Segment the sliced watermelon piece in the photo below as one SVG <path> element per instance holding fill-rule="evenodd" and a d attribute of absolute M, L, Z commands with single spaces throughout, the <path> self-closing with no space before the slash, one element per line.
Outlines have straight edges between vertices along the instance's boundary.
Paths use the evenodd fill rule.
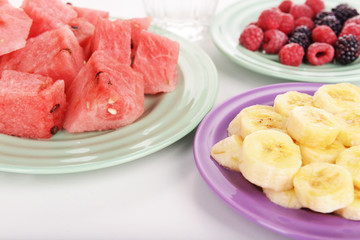
<path fill-rule="evenodd" d="M 30 30 L 29 37 L 34 37 L 46 31 L 62 27 L 63 25 L 68 24 L 70 20 L 77 17 L 77 12 L 68 5 L 61 2 L 61 0 L 24 0 L 22 3 L 21 8 L 33 19 L 33 23 Z"/>
<path fill-rule="evenodd" d="M 6 1 L 0 2 L 0 56 L 14 51 L 24 47 L 29 33 L 32 22 L 32 20 L 23 10 L 14 7 Z"/>
<path fill-rule="evenodd" d="M 0 70 L 15 70 L 24 72 L 42 74 L 50 77 L 55 80 L 60 79 L 64 79 L 66 87 L 71 85 L 70 84 L 84 64 L 84 53 L 72 31 L 71 31 L 69 26 L 65 25 L 64 27 L 46 32 L 36 37 L 29 39 L 25 47 L 9 54 L 5 55 L 1 58 Z"/>
<path fill-rule="evenodd" d="M 129 21 L 131 26 L 131 46 L 132 52 L 131 54 L 132 58 L 134 57 L 140 40 L 140 35 L 141 31 L 146 30 L 150 27 L 152 19 L 151 17 L 146 17 L 142 18 L 133 18 L 127 19 L 124 21 Z"/>
<path fill-rule="evenodd" d="M 79 17 L 87 19 L 87 20 L 95 26 L 97 22 L 98 17 L 105 18 L 103 19 L 108 19 L 109 17 L 109 12 L 107 11 L 100 10 L 88 8 L 80 7 L 72 5 L 70 6 L 77 12 L 78 16 Z"/>
<path fill-rule="evenodd" d="M 64 128 L 70 132 L 98 131 L 118 128 L 130 124 L 140 117 L 144 111 L 144 96 L 143 81 L 141 75 L 133 71 L 131 67 L 120 63 L 102 51 L 97 51 L 92 54 L 89 60 L 79 73 L 66 93 L 67 94 L 68 106 L 67 113 L 65 119 Z"/>
<path fill-rule="evenodd" d="M 176 88 L 178 80 L 178 75 L 177 64 L 180 48 L 179 43 L 168 38 L 148 31 L 142 31 L 140 35 L 140 42 L 137 49 L 133 63 L 133 69 L 143 75 L 144 83 L 144 90 L 145 94 L 155 94 L 163 92 L 168 92 L 172 91 Z"/>
<path fill-rule="evenodd" d="M 51 78 L 36 74 L 25 73 L 11 70 L 7 70 L 2 72 L 0 83 L 0 133 L 22 137 L 40 139 L 52 137 L 62 126 L 65 114 L 66 104 L 66 96 L 64 90 L 64 81 L 60 80 L 54 82 Z"/>
<path fill-rule="evenodd" d="M 111 21 L 107 19 L 102 18 L 98 18 L 98 19 L 92 41 L 92 53 L 98 50 L 105 51 L 109 55 L 114 58 L 122 64 L 126 64 L 130 66 L 131 62 L 131 26 L 129 22 L 123 20 L 121 21 Z"/>
<path fill-rule="evenodd" d="M 75 18 L 71 20 L 70 19 L 69 25 L 71 28 L 71 29 L 78 40 L 81 47 L 82 46 L 85 50 L 90 43 L 91 45 L 91 39 L 94 33 L 95 27 L 95 26 L 90 23 L 87 19 L 83 18 Z"/>

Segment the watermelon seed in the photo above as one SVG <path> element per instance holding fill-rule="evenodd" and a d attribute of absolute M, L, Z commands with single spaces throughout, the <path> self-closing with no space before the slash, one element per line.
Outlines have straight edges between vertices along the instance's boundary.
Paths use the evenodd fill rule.
<path fill-rule="evenodd" d="M 5 43 L 5 39 L 1 39 L 0 41 L 1 43 Z"/>
<path fill-rule="evenodd" d="M 112 82 L 110 81 L 108 81 L 108 85 L 112 85 Z"/>
<path fill-rule="evenodd" d="M 113 115 L 116 115 L 117 114 L 117 110 L 112 108 L 108 108 L 108 112 Z"/>
<path fill-rule="evenodd" d="M 56 126 L 53 126 L 50 131 L 52 135 L 56 134 L 59 130 L 60 129 Z"/>
<path fill-rule="evenodd" d="M 76 30 L 80 28 L 77 26 L 71 26 L 72 29 L 76 29 Z"/>
<path fill-rule="evenodd" d="M 98 80 L 100 74 L 104 72 L 100 71 L 98 72 L 97 72 L 95 76 L 95 79 L 98 83 L 99 78 Z"/>
<path fill-rule="evenodd" d="M 71 55 L 72 52 L 70 48 L 65 48 L 60 51 L 66 51 L 70 53 Z"/>
<path fill-rule="evenodd" d="M 59 108 L 60 104 L 55 104 L 51 110 L 50 109 L 50 113 L 52 113 Z"/>

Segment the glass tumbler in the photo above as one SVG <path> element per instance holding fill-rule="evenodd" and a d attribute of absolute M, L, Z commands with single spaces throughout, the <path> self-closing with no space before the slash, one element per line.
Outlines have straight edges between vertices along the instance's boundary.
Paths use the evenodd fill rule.
<path fill-rule="evenodd" d="M 147 15 L 153 18 L 152 24 L 166 29 L 191 41 L 196 41 L 202 39 L 207 32 L 211 19 L 215 12 L 218 0 L 143 0 L 145 11 Z"/>

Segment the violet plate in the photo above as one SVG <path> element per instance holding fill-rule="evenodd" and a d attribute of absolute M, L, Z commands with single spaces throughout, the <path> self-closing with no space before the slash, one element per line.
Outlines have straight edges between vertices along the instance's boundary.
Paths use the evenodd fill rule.
<path fill-rule="evenodd" d="M 199 125 L 194 140 L 194 157 L 199 171 L 203 178 L 210 187 L 218 196 L 239 213 L 256 223 L 275 232 L 297 239 L 321 240 L 340 239 L 360 239 L 360 222 L 348 220 L 334 214 L 322 214 L 303 209 L 288 209 L 277 205 L 269 201 L 263 193 L 260 188 L 250 183 L 239 173 L 224 168 L 217 164 L 210 156 L 210 149 L 217 142 L 227 137 L 226 129 L 230 121 L 244 108 L 256 104 L 272 105 L 276 95 L 292 90 L 307 93 L 312 95 L 322 84 L 318 83 L 284 83 L 265 86 L 243 93 L 226 101 L 209 112 Z"/>

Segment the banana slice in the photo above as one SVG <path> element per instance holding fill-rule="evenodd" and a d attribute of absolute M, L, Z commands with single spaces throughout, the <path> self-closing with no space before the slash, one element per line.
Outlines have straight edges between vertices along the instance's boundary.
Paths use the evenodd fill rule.
<path fill-rule="evenodd" d="M 232 135 L 232 136 L 226 138 L 216 143 L 211 149 L 211 155 L 220 165 L 235 171 L 240 171 L 239 168 L 240 155 L 242 148 L 243 142 L 240 136 L 236 135 Z"/>
<path fill-rule="evenodd" d="M 335 163 L 336 159 L 340 153 L 344 151 L 346 148 L 340 141 L 336 140 L 333 143 L 325 147 L 313 147 L 304 145 L 300 145 L 299 144 L 301 153 L 303 165 L 305 165 L 314 162 L 322 162 Z"/>
<path fill-rule="evenodd" d="M 336 164 L 341 166 L 347 169 L 351 174 L 353 178 L 353 182 L 356 187 L 360 189 L 360 146 L 355 146 L 347 149 L 340 154 L 339 155 L 336 160 Z"/>
<path fill-rule="evenodd" d="M 356 107 L 358 108 L 349 109 L 342 112 L 337 113 L 336 116 L 337 116 L 340 123 L 341 129 L 340 131 L 337 139 L 342 142 L 345 146 L 349 147 L 353 146 L 360 145 L 360 107 Z"/>
<path fill-rule="evenodd" d="M 302 206 L 298 200 L 296 196 L 295 192 L 293 188 L 289 190 L 283 191 L 275 191 L 271 189 L 263 188 L 263 191 L 268 199 L 272 202 L 283 207 L 287 208 L 296 209 L 300 209 Z"/>
<path fill-rule="evenodd" d="M 329 213 L 347 206 L 354 200 L 354 187 L 352 177 L 349 171 L 339 165 L 328 163 L 311 163 L 300 168 L 294 178 L 294 189 L 297 197 L 302 206 L 317 212 L 325 213 Z"/>
<path fill-rule="evenodd" d="M 250 134 L 243 140 L 243 148 L 241 154 L 241 160 L 239 166 L 241 172 L 246 179 L 252 183 L 263 188 L 268 188 L 277 191 L 282 191 L 291 189 L 293 185 L 292 181 L 293 177 L 301 166 L 301 160 L 300 149 L 286 133 L 276 130 L 271 129 L 267 130 L 260 130 Z"/>
<path fill-rule="evenodd" d="M 353 202 L 349 205 L 343 208 L 336 211 L 334 212 L 341 216 L 347 219 L 352 220 L 360 220 L 360 189 L 355 188 L 354 191 L 354 198 Z"/>
<path fill-rule="evenodd" d="M 296 140 L 299 144 L 308 146 L 317 147 L 324 147 L 334 142 L 340 130 L 340 127 L 336 117 L 332 114 L 322 109 L 310 106 L 302 106 L 298 107 L 295 107 L 290 113 L 287 123 L 287 130 L 290 136 Z"/>
<path fill-rule="evenodd" d="M 296 91 L 289 91 L 285 93 L 277 95 L 275 98 L 274 103 L 274 110 L 278 113 L 286 117 L 288 117 L 292 109 L 297 106 L 312 106 L 313 98 L 314 97 L 310 95 L 305 93 L 301 93 Z"/>
<path fill-rule="evenodd" d="M 285 127 L 286 121 L 281 115 L 275 112 L 272 106 L 262 105 L 255 105 L 242 109 L 240 112 L 230 123 L 227 130 L 229 136 L 234 135 L 234 134 L 239 135 L 244 139 L 248 135 L 253 132 L 260 130 L 269 129 L 276 129 L 280 130 L 285 131 Z"/>
<path fill-rule="evenodd" d="M 339 83 L 337 84 L 330 84 L 321 86 L 314 94 L 313 101 L 314 106 L 324 109 L 329 112 L 334 114 L 352 108 L 356 106 L 360 106 L 360 92 L 357 86 L 349 83 Z"/>

